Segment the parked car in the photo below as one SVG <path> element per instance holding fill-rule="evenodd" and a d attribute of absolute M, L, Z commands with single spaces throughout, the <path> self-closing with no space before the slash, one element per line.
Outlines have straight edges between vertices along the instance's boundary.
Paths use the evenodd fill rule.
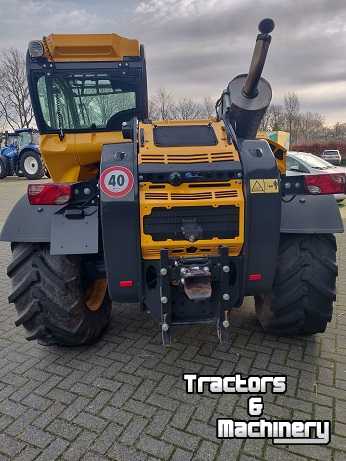
<path fill-rule="evenodd" d="M 331 150 L 324 150 L 321 155 L 321 158 L 325 160 L 334 165 L 341 165 L 341 155 L 339 150 L 333 149 L 329 149 Z"/>
<path fill-rule="evenodd" d="M 41 179 L 45 174 L 45 168 L 39 149 L 38 141 L 39 135 L 36 130 L 29 128 L 15 130 L 13 133 L 6 132 L 2 135 L 2 146 L 0 152 L 0 179 L 10 175 L 26 176 L 29 179 Z"/>
<path fill-rule="evenodd" d="M 319 157 L 310 153 L 289 151 L 286 160 L 287 175 L 295 175 L 299 174 L 306 175 L 306 183 L 310 193 L 320 193 L 322 189 L 324 193 L 328 193 L 328 189 L 332 186 L 335 187 L 335 181 L 340 185 L 340 191 L 338 194 L 334 194 L 336 200 L 340 202 L 346 198 L 346 168 L 333 165 Z"/>

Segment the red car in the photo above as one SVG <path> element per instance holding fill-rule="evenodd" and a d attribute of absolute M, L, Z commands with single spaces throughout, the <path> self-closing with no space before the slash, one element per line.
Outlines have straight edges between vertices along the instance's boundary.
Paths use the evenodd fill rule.
<path fill-rule="evenodd" d="M 302 152 L 289 151 L 287 155 L 287 159 L 286 163 L 287 167 L 286 176 L 301 174 L 306 176 L 305 180 L 306 186 L 310 193 L 314 193 L 318 194 L 323 193 L 327 194 L 329 190 L 333 192 L 337 201 L 340 202 L 346 198 L 346 168 L 344 167 L 333 165 L 317 156 L 310 153 Z M 339 192 L 334 193 L 336 186 L 338 191 Z"/>

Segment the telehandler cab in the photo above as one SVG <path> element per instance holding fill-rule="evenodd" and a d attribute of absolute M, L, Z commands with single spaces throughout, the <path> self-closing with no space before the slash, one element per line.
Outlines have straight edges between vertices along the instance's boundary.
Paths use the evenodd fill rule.
<path fill-rule="evenodd" d="M 30 43 L 27 56 L 27 73 L 31 98 L 40 135 L 40 148 L 53 183 L 29 185 L 27 194 L 14 207 L 3 228 L 1 239 L 11 242 L 13 257 L 8 269 L 13 288 L 8 300 L 15 304 L 18 314 L 16 325 L 24 325 L 28 340 L 36 339 L 42 344 L 74 345 L 90 343 L 98 338 L 109 322 L 112 302 L 137 303 L 159 321 L 164 345 L 169 343 L 174 326 L 214 322 L 221 341 L 230 331 L 230 311 L 241 306 L 245 296 L 254 296 L 259 321 L 267 332 L 282 335 L 311 334 L 324 331 L 332 316 L 337 273 L 335 233 L 343 231 L 342 221 L 333 196 L 311 195 L 302 176 L 285 177 L 285 148 L 270 140 L 256 138 L 261 119 L 270 103 L 272 94 L 270 84 L 261 76 L 274 26 L 272 19 L 261 20 L 249 72 L 235 77 L 227 86 L 216 105 L 216 117 L 208 120 L 148 120 L 148 101 L 144 49 L 138 42 L 114 34 L 92 35 L 51 35 Z M 335 189 L 344 188 L 346 184 L 335 183 Z"/>

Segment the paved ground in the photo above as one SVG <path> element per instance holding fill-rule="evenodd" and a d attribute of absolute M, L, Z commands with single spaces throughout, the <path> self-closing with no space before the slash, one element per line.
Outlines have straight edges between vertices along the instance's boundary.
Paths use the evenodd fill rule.
<path fill-rule="evenodd" d="M 346 459 L 346 237 L 340 236 L 339 241 L 339 269 L 338 297 L 334 319 L 326 333 L 313 338 L 295 339 L 276 338 L 263 334 L 256 321 L 251 303 L 232 318 L 232 346 L 219 346 L 214 329 L 207 327 L 183 329 L 170 348 L 161 347 L 157 326 L 131 306 L 114 306 L 111 328 L 99 343 L 92 347 L 72 349 L 47 348 L 25 341 L 22 330 L 14 326 L 14 307 L 7 304 L 8 285 L 5 269 L 9 259 L 8 244 L 0 244 L 0 460 L 92 460 L 146 460 L 163 459 L 180 461 L 189 460 L 281 460 L 296 461 L 310 459 L 341 461 Z M 246 418 L 246 398 L 233 395 L 221 396 L 201 395 L 193 396 L 185 394 L 182 376 L 183 371 L 208 374 L 241 372 L 247 374 L 283 373 L 288 375 L 288 393 L 284 396 L 266 395 L 265 400 L 265 414 L 276 418 L 331 419 L 333 426 L 332 442 L 326 447 L 295 446 L 276 448 L 270 442 L 254 441 L 220 441 L 215 438 L 215 419 L 220 416 Z M 27 185 L 23 179 L 0 181 L 0 223 L 2 223 L 13 203 Z"/>

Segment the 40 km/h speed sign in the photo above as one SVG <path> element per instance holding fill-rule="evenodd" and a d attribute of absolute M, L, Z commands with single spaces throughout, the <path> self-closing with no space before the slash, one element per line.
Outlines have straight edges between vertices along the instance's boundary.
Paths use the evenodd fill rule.
<path fill-rule="evenodd" d="M 128 168 L 120 166 L 112 166 L 107 168 L 101 173 L 100 180 L 100 187 L 103 193 L 112 198 L 120 198 L 124 197 L 130 193 L 133 188 L 134 184 L 134 178 L 132 172 Z"/>

